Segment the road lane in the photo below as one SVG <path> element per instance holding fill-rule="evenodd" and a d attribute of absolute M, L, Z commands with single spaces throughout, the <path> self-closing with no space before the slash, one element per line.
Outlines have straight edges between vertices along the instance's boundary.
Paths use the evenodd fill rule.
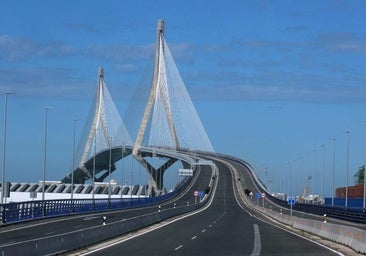
<path fill-rule="evenodd" d="M 237 203 L 234 196 L 231 172 L 227 166 L 218 162 L 219 172 L 219 177 L 217 189 L 213 202 L 207 210 L 175 222 L 135 238 L 95 252 L 87 255 L 211 255 L 305 255 L 338 255 L 336 253 L 302 238 L 253 217 L 241 208 Z"/>
<path fill-rule="evenodd" d="M 103 217 L 106 216 L 106 224 L 111 223 L 147 214 L 158 211 L 158 205 L 151 207 L 108 212 L 101 212 L 84 215 L 68 216 L 61 218 L 49 219 L 7 226 L 0 229 L 0 248 L 5 245 L 16 244 L 20 246 L 22 242 L 26 242 L 28 241 L 55 235 L 60 235 L 71 232 L 96 227 L 103 225 Z M 196 190 L 203 190 L 210 182 L 212 174 L 212 168 L 209 166 L 198 167 L 199 173 L 191 185 L 187 188 L 187 192 L 178 196 L 178 197 L 171 201 L 162 203 L 161 206 L 161 211 L 168 208 L 171 209 L 174 207 L 185 207 L 187 203 L 193 204 L 195 199 L 192 193 Z"/>

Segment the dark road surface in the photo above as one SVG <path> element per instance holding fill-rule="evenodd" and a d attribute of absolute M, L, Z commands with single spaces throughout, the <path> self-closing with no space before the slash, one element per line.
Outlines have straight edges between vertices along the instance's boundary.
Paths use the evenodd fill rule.
<path fill-rule="evenodd" d="M 261 221 L 240 207 L 235 198 L 233 191 L 232 176 L 230 170 L 224 164 L 218 163 L 219 175 L 218 180 L 218 184 L 212 204 L 206 210 L 199 213 L 175 222 L 130 240 L 97 251 L 87 255 L 211 255 L 282 255 L 309 255 L 313 256 L 336 255 L 340 255 L 326 248 L 276 227 Z"/>

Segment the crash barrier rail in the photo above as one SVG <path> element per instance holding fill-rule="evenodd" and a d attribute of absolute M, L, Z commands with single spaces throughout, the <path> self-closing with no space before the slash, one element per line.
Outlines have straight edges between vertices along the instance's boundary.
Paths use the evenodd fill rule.
<path fill-rule="evenodd" d="M 101 241 L 110 239 L 153 224 L 158 223 L 170 218 L 196 210 L 206 204 L 207 200 L 203 201 L 204 202 L 178 207 L 171 207 L 166 209 L 159 207 L 156 212 L 125 220 L 110 222 L 106 219 L 101 220 L 100 225 L 66 233 L 47 236 L 26 241 L 0 246 L 0 255 L 4 256 L 11 255 L 55 255 L 79 249 Z"/>
<path fill-rule="evenodd" d="M 185 189 L 192 177 L 187 178 L 175 188 L 175 190 L 169 193 L 155 197 L 126 198 L 82 199 L 75 199 L 47 200 L 43 201 L 39 200 L 4 204 L 0 204 L 2 225 L 11 224 L 26 221 L 45 218 L 76 214 L 104 211 L 117 210 L 130 208 L 145 207 L 154 205 L 175 197 Z"/>
<path fill-rule="evenodd" d="M 366 214 L 363 209 L 357 208 L 347 208 L 332 206 L 311 204 L 299 203 L 295 203 L 292 207 L 293 210 L 305 212 L 315 214 L 320 216 L 326 214 L 330 217 L 342 220 L 358 223 L 366 223 Z M 275 203 L 284 208 L 290 209 L 290 205 L 286 201 L 273 197 L 269 195 L 270 199 L 269 200 Z"/>
<path fill-rule="evenodd" d="M 326 214 L 330 217 L 342 220 L 358 223 L 366 223 L 366 214 L 365 209 L 361 208 L 346 207 L 339 207 L 335 206 L 314 204 L 302 203 L 297 203 L 294 205 L 292 205 L 292 209 L 295 210 L 314 214 L 318 215 L 322 215 Z M 236 162 L 246 166 L 249 170 L 249 174 L 252 179 L 259 187 L 263 191 L 257 191 L 265 194 L 265 198 L 283 208 L 290 210 L 291 206 L 289 205 L 287 201 L 274 197 L 265 187 L 255 174 L 250 164 L 243 160 L 232 156 L 221 154 L 216 154 L 214 156 L 228 159 Z"/>
<path fill-rule="evenodd" d="M 282 213 L 282 208 L 280 212 L 277 212 L 271 209 L 267 209 L 258 205 L 254 204 L 243 192 L 241 186 L 235 186 L 237 190 L 248 206 L 250 206 L 260 212 L 281 223 L 292 227 L 295 229 L 303 231 L 326 239 L 337 243 L 342 244 L 350 248 L 359 253 L 366 254 L 366 230 L 363 230 L 356 227 L 343 225 L 339 224 L 335 224 L 327 222 L 328 216 L 323 214 L 322 221 L 302 218 L 291 215 L 287 215 Z M 359 213 L 363 210 L 361 209 L 353 209 L 354 212 Z M 310 205 L 317 208 L 317 205 Z M 328 208 L 322 206 L 319 208 Z M 283 202 L 283 200 L 276 199 Z"/>
<path fill-rule="evenodd" d="M 346 203 L 346 199 L 344 198 L 333 198 L 333 203 L 332 200 L 332 198 L 324 198 L 324 204 L 328 206 L 332 206 L 332 202 L 333 204 L 333 206 L 341 208 L 345 208 Z M 347 201 L 347 208 L 364 210 L 363 209 L 363 198 L 348 198 Z"/>
<path fill-rule="evenodd" d="M 164 195 L 156 197 L 151 197 L 131 199 L 117 199 L 113 198 L 109 199 L 79 199 L 36 201 L 32 201 L 17 203 L 11 203 L 4 205 L 4 219 L 3 223 L 7 224 L 29 220 L 73 214 L 94 212 L 128 208 L 137 207 L 143 207 L 155 204 L 163 201 L 174 196 L 178 192 L 174 191 L 174 192 Z"/>
<path fill-rule="evenodd" d="M 258 206 L 256 207 L 243 192 L 241 188 L 236 188 L 242 198 L 246 198 L 247 205 L 250 205 L 270 217 L 284 224 L 291 226 L 296 229 L 304 231 L 347 246 L 359 253 L 366 254 L 366 231 L 355 227 L 338 224 L 334 224 L 324 221 L 326 218 L 321 221 L 301 218 L 294 216 L 282 214 L 282 211 L 279 213 L 270 209 Z M 362 208 L 351 208 L 343 209 L 339 207 L 334 207 L 321 205 L 303 204 L 298 204 L 292 205 L 294 211 L 295 210 L 309 212 L 324 216 L 326 214 L 331 217 L 357 222 L 366 222 L 366 216 Z M 265 197 L 279 205 L 280 207 L 290 209 L 292 207 L 285 201 L 277 198 L 270 195 L 256 177 L 252 168 L 248 163 L 240 159 L 234 157 L 221 154 L 207 154 L 232 160 L 247 166 L 249 170 L 249 174 L 253 181 L 255 180 L 258 185 L 263 188 L 263 193 L 266 193 Z"/>
<path fill-rule="evenodd" d="M 301 230 L 306 232 L 346 246 L 356 251 L 356 252 L 366 254 L 366 230 L 363 230 L 356 227 L 330 223 L 326 221 L 321 221 L 309 219 L 306 219 L 294 216 L 282 214 L 277 212 L 266 209 L 261 211 L 272 218 L 273 218 L 282 223 L 292 227 L 296 229 Z"/>

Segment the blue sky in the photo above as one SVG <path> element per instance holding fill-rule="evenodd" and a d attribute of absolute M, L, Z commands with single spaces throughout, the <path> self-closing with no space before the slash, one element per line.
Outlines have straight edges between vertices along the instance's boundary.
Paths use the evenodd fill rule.
<path fill-rule="evenodd" d="M 147 65 L 151 62 L 157 19 L 165 19 L 165 36 L 198 113 L 216 151 L 240 157 L 251 163 L 264 180 L 273 180 L 271 187 L 284 188 L 283 181 L 293 177 L 297 194 L 305 184 L 306 177 L 313 174 L 315 148 L 315 192 L 320 194 L 322 162 L 322 144 L 325 152 L 324 193 L 330 196 L 333 153 L 332 137 L 336 139 L 336 186 L 344 186 L 346 178 L 346 130 L 350 130 L 350 162 L 349 183 L 353 184 L 352 176 L 363 163 L 366 157 L 366 78 L 366 21 L 364 17 L 366 2 L 334 0 L 324 1 L 212 1 L 208 4 L 204 1 L 18 1 L 2 0 L 0 20 L 0 92 L 10 91 L 17 93 L 8 97 L 8 119 L 6 179 L 13 181 L 39 181 L 42 176 L 45 107 L 50 106 L 48 125 L 47 180 L 57 180 L 64 176 L 71 165 L 73 118 L 79 118 L 77 134 L 81 134 L 96 87 L 98 66 L 105 68 L 105 81 L 123 117 L 132 98 L 133 92 L 145 74 Z M 269 170 L 268 177 L 264 177 L 264 168 Z M 0 112 L 4 112 L 4 104 L 0 104 Z"/>

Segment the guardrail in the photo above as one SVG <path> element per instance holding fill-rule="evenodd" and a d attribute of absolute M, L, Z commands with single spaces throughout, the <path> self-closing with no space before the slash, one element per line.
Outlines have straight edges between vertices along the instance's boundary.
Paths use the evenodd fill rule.
<path fill-rule="evenodd" d="M 294 229 L 303 231 L 346 246 L 359 253 L 366 254 L 366 230 L 363 230 L 356 227 L 339 224 L 330 223 L 325 220 L 322 221 L 309 219 L 283 214 L 282 211 L 278 212 L 253 204 L 242 191 L 242 188 L 236 187 L 239 194 L 243 199 L 247 205 L 259 212 L 268 216 L 269 218 L 274 219 L 281 223 L 294 228 Z M 301 208 L 305 207 L 308 209 L 297 209 L 301 211 L 312 212 L 320 214 L 326 213 L 329 218 L 331 215 L 338 211 L 340 215 L 344 215 L 344 209 L 340 209 L 336 207 L 323 206 L 319 205 L 297 204 L 297 207 Z M 362 209 L 347 209 L 346 214 L 358 215 L 357 221 L 362 222 L 366 221 L 365 214 Z M 284 208 L 289 208 L 287 202 L 276 198 L 273 198 Z M 343 219 L 349 220 L 350 216 L 343 216 Z M 352 221 L 355 217 L 351 217 Z M 253 171 L 249 169 L 250 172 Z M 331 214 L 329 211 L 330 208 Z"/>
<path fill-rule="evenodd" d="M 13 255 L 55 255 L 78 249 L 98 242 L 129 233 L 131 231 L 146 227 L 153 224 L 158 223 L 172 217 L 193 211 L 205 205 L 208 202 L 206 201 L 188 206 L 176 207 L 165 209 L 162 208 L 153 213 L 137 217 L 130 219 L 117 221 L 103 224 L 89 228 L 61 234 L 44 237 L 7 245 L 0 246 L 0 253 L 2 256 Z"/>
<path fill-rule="evenodd" d="M 39 200 L 4 204 L 0 205 L 1 213 L 0 211 L 2 225 L 11 224 L 26 221 L 74 214 L 78 214 L 103 211 L 117 210 L 130 208 L 145 207 L 157 204 L 170 199 L 174 197 L 186 188 L 191 178 L 189 177 L 184 180 L 177 186 L 175 190 L 167 194 L 155 197 L 127 198 L 93 199 L 76 199 L 44 200 L 46 201 Z"/>
<path fill-rule="evenodd" d="M 322 215 L 327 214 L 328 217 L 330 217 L 347 221 L 359 223 L 366 223 L 366 212 L 361 208 L 348 208 L 333 206 L 325 205 L 321 205 L 301 203 L 297 203 L 291 207 L 293 210 L 305 212 L 314 214 L 318 215 Z M 258 189 L 262 189 L 261 193 L 262 192 L 266 194 L 266 200 L 269 200 L 283 208 L 290 209 L 288 202 L 272 196 L 270 192 L 264 187 L 262 183 L 257 177 L 252 168 L 250 164 L 241 159 L 235 157 L 222 154 L 215 154 L 218 156 L 235 161 L 244 165 L 248 168 L 250 176 L 253 182 L 255 182 Z"/>
<path fill-rule="evenodd" d="M 282 223 L 292 227 L 298 230 L 304 231 L 337 243 L 345 245 L 359 253 L 366 254 L 366 231 L 355 227 L 343 225 L 309 219 L 302 218 L 283 214 L 273 211 L 261 209 L 258 206 L 258 210 L 267 215 L 271 218 L 273 218 Z"/>
<path fill-rule="evenodd" d="M 11 203 L 3 205 L 3 224 L 7 224 L 37 219 L 67 215 L 74 214 L 103 211 L 149 206 L 166 200 L 176 195 L 179 192 L 175 191 L 174 192 L 164 195 L 156 197 L 152 197 L 129 199 L 117 199 L 113 198 L 109 199 L 77 199 L 71 200 L 71 199 L 39 201 L 31 201 L 15 203 Z"/>

